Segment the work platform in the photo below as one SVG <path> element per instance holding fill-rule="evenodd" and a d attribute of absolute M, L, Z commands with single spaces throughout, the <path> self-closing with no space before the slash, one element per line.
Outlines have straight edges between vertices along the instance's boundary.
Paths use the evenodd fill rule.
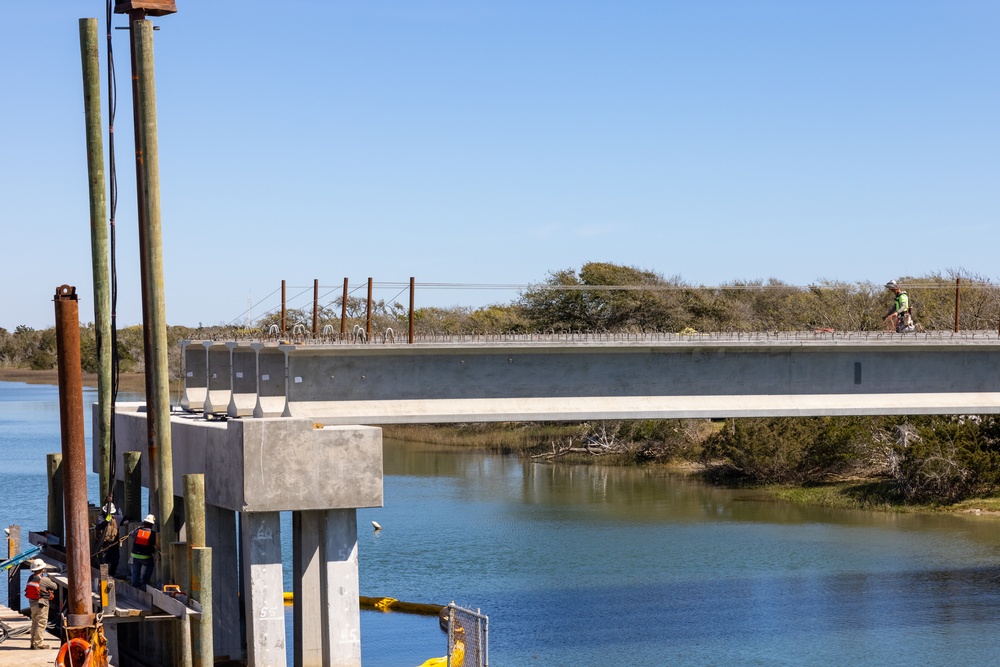
<path fill-rule="evenodd" d="M 147 590 L 136 589 L 123 579 L 109 577 L 106 599 L 102 599 L 100 587 L 101 574 L 97 568 L 91 568 L 93 608 L 101 611 L 105 624 L 112 623 L 164 620 L 179 618 L 183 616 L 196 617 L 200 614 L 197 602 L 188 600 L 186 596 L 171 596 L 151 587 Z M 69 584 L 66 569 L 65 554 L 54 548 L 49 548 L 50 542 L 47 533 L 29 532 L 28 537 L 30 544 L 41 546 L 44 550 L 36 558 L 44 562 L 48 567 L 46 574 L 59 588 L 55 603 L 59 603 L 66 596 Z"/>
<path fill-rule="evenodd" d="M 34 650 L 30 648 L 30 630 L 31 618 L 0 604 L 0 621 L 20 634 L 14 634 L 0 643 L 0 667 L 53 667 L 60 644 L 59 638 L 47 632 L 44 634 L 45 642 L 52 648 L 46 649 Z"/>

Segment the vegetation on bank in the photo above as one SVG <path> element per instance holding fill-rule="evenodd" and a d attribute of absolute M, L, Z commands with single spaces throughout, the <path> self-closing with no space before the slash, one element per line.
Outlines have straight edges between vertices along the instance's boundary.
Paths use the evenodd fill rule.
<path fill-rule="evenodd" d="M 1000 426 L 994 417 L 960 416 L 746 419 L 711 422 L 700 420 L 660 420 L 584 423 L 385 427 L 386 436 L 401 435 L 415 440 L 484 448 L 543 460 L 598 461 L 609 464 L 676 463 L 698 466 L 705 478 L 716 483 L 776 485 L 780 493 L 825 504 L 867 507 L 955 503 L 996 493 L 1000 484 Z M 717 287 L 700 286 L 632 267 L 596 262 L 553 272 L 509 303 L 476 308 L 419 308 L 413 313 L 417 335 L 573 332 L 627 332 L 882 331 L 882 318 L 893 300 L 880 284 L 819 281 L 804 288 L 773 280 L 734 281 Z M 981 276 L 952 271 L 916 277 L 895 277 L 908 293 L 919 323 L 925 330 L 952 330 L 956 323 L 956 284 L 961 281 L 959 328 L 997 331 L 1000 320 L 1000 288 Z M 9 373 L 24 369 L 46 372 L 56 367 L 55 331 L 19 326 L 11 333 L 0 327 L 0 372 Z M 171 381 L 181 378 L 180 340 L 233 338 L 249 333 L 245 328 L 168 326 L 167 337 Z M 143 377 L 142 328 L 134 325 L 117 331 L 118 364 L 124 376 Z M 348 332 L 368 319 L 366 300 L 349 297 L 345 310 L 339 300 L 319 311 L 319 326 L 341 331 L 341 313 L 346 312 Z M 375 331 L 407 330 L 409 314 L 399 303 L 372 303 L 372 326 Z M 97 371 L 97 340 L 92 323 L 81 327 L 81 353 L 84 372 Z M 311 331 L 312 309 L 286 312 L 287 329 L 300 325 Z M 255 332 L 266 331 L 280 319 L 274 312 L 252 324 Z"/>
<path fill-rule="evenodd" d="M 781 498 L 834 507 L 867 509 L 961 507 L 973 498 L 980 509 L 1000 508 L 1000 499 L 989 499 L 1000 491 L 1000 420 L 992 416 L 752 418 L 723 420 L 656 420 L 601 422 L 554 425 L 523 424 L 388 426 L 384 429 L 387 436 L 441 444 L 463 444 L 544 461 L 595 462 L 612 465 L 664 464 L 694 468 L 703 479 L 714 484 L 768 486 Z"/>

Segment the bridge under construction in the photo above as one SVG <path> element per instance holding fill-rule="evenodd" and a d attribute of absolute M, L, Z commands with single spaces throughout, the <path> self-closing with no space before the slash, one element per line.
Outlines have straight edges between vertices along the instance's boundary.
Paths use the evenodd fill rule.
<path fill-rule="evenodd" d="M 968 332 L 961 334 L 757 334 L 588 336 L 582 335 L 443 339 L 411 343 L 296 340 L 183 341 L 183 389 L 179 409 L 171 412 L 174 488 L 181 488 L 185 474 L 204 474 L 207 546 L 219 555 L 240 556 L 239 564 L 218 556 L 212 562 L 215 656 L 239 655 L 243 621 L 250 664 L 285 665 L 280 511 L 291 511 L 296 665 L 360 665 L 360 614 L 358 606 L 357 509 L 382 505 L 381 423 L 418 423 L 881 414 L 1000 413 L 1000 340 L 995 333 Z M 125 473 L 124 456 L 148 453 L 145 405 L 119 405 L 115 412 L 119 480 Z"/>

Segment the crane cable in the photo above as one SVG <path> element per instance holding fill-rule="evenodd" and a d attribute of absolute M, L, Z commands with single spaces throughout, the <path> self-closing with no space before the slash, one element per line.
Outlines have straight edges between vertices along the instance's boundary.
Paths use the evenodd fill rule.
<path fill-rule="evenodd" d="M 107 0 L 106 7 L 108 88 L 109 137 L 109 223 L 111 310 L 110 316 L 111 342 L 111 417 L 109 427 L 110 452 L 109 473 L 109 495 L 112 491 L 116 474 L 116 463 L 115 408 L 119 386 L 119 365 L 116 315 L 117 303 L 116 234 L 117 182 L 114 139 L 114 125 L 117 95 L 112 40 L 112 30 L 113 0 Z M 97 334 L 99 356 L 101 343 L 100 330 Z M 101 498 L 102 503 L 107 499 Z"/>

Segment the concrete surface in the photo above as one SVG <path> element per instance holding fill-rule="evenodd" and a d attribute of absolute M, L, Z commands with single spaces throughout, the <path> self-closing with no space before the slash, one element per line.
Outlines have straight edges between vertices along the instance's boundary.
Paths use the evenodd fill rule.
<path fill-rule="evenodd" d="M 254 416 L 279 415 L 317 420 L 329 425 L 450 422 L 832 415 L 855 414 L 919 414 L 992 413 L 1000 411 L 1000 339 L 995 335 L 978 337 L 910 336 L 833 337 L 675 338 L 656 341 L 606 341 L 466 344 L 360 345 L 210 343 L 209 350 L 250 348 L 256 351 L 261 383 Z M 248 355 L 242 364 L 249 373 Z M 191 357 L 194 366 L 204 361 Z"/>

